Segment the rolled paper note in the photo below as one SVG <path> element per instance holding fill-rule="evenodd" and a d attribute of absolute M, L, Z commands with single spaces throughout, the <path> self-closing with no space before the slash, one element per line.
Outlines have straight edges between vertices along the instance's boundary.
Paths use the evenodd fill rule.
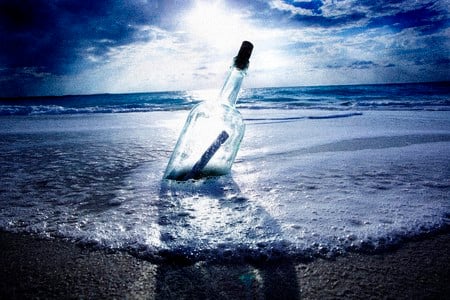
<path fill-rule="evenodd" d="M 229 135 L 226 131 L 222 131 L 216 139 L 208 148 L 201 157 L 195 164 L 191 170 L 182 178 L 182 180 L 197 179 L 201 177 L 201 173 L 202 171 L 208 163 L 213 156 L 221 146 L 229 137 Z"/>

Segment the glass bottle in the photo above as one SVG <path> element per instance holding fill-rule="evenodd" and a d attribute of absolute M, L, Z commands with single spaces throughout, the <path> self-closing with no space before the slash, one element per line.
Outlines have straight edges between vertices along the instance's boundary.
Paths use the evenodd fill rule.
<path fill-rule="evenodd" d="M 205 101 L 196 105 L 190 112 L 165 171 L 164 178 L 178 180 L 196 179 L 207 176 L 217 176 L 229 173 L 237 153 L 244 134 L 245 128 L 241 114 L 236 110 L 235 105 L 242 82 L 245 76 L 253 46 L 250 42 L 244 40 L 237 55 L 233 61 L 222 89 L 216 101 Z"/>

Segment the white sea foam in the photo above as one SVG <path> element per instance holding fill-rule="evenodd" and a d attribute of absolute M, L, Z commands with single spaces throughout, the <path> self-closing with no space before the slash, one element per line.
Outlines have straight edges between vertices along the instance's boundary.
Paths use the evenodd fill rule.
<path fill-rule="evenodd" d="M 0 118 L 1 183 L 0 188 L 0 229 L 33 232 L 41 235 L 58 236 L 103 247 L 123 249 L 148 257 L 180 255 L 191 258 L 264 258 L 283 255 L 326 255 L 347 250 L 383 247 L 404 238 L 436 230 L 446 225 L 450 211 L 449 193 L 450 189 L 450 112 L 404 111 L 371 111 L 339 114 L 334 111 L 296 110 L 243 110 L 247 131 L 231 175 L 218 178 L 184 182 L 162 181 L 162 174 L 186 115 L 185 111 L 98 115 L 7 117 Z"/>

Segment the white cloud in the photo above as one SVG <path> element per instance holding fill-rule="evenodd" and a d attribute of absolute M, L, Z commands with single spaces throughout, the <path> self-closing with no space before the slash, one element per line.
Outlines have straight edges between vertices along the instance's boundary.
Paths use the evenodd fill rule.
<path fill-rule="evenodd" d="M 273 0 L 269 3 L 272 9 L 276 9 L 281 11 L 285 11 L 289 12 L 294 15 L 302 15 L 309 16 L 316 15 L 312 10 L 303 8 L 297 7 L 291 4 L 286 3 L 282 0 Z M 308 2 L 314 2 L 312 1 L 304 1 L 305 3 Z"/>

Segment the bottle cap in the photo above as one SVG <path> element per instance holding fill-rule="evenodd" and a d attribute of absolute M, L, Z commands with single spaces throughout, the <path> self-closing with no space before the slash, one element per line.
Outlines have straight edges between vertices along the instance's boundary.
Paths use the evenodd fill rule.
<path fill-rule="evenodd" d="M 253 44 L 247 41 L 243 41 L 237 56 L 234 59 L 234 66 L 237 68 L 242 69 L 242 70 L 247 68 L 249 63 L 249 59 L 251 55 L 253 48 Z"/>

